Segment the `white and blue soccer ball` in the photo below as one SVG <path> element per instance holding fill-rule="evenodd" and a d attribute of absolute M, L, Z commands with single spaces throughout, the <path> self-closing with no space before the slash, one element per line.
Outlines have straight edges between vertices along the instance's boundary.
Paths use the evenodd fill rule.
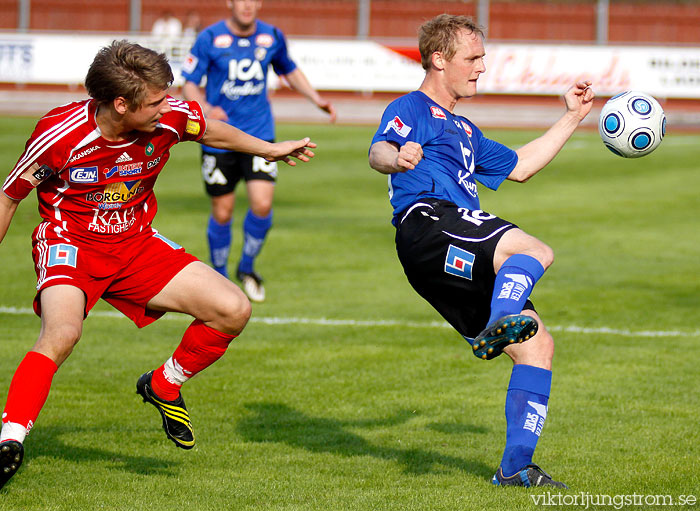
<path fill-rule="evenodd" d="M 635 91 L 626 91 L 611 98 L 604 106 L 601 112 L 599 122 L 599 132 L 603 142 L 610 151 L 619 156 L 627 158 L 636 158 L 649 154 L 657 148 L 665 136 L 666 126 L 666 118 L 662 108 L 656 99 L 646 93 Z"/>

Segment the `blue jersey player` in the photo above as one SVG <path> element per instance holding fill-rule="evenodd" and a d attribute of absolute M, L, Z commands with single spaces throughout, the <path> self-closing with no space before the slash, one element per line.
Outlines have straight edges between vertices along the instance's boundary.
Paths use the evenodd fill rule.
<path fill-rule="evenodd" d="M 262 5 L 262 0 L 226 0 L 232 16 L 206 28 L 198 36 L 183 67 L 183 76 L 186 81 L 183 92 L 186 99 L 199 101 L 207 117 L 227 122 L 245 132 L 267 141 L 273 141 L 275 137 L 273 117 L 267 95 L 267 73 L 269 66 L 287 81 L 289 85 L 330 115 L 331 122 L 335 121 L 335 110 L 332 104 L 321 97 L 289 56 L 284 34 L 277 28 L 257 19 L 257 14 Z M 266 298 L 261 276 L 254 269 L 254 262 L 272 225 L 272 207 L 277 169 L 276 162 L 269 162 L 260 157 L 202 146 L 202 173 L 206 190 L 211 199 L 211 213 L 207 230 L 212 266 L 223 275 L 228 276 L 227 265 L 232 238 L 231 229 L 236 185 L 241 178 L 245 179 L 250 207 L 243 222 L 244 239 L 242 253 L 236 274 L 251 301 L 262 302 Z M 203 89 L 199 86 L 205 77 L 206 83 Z"/>
<path fill-rule="evenodd" d="M 419 89 L 395 100 L 386 109 L 369 151 L 370 167 L 389 176 L 389 193 L 394 212 L 397 253 L 411 285 L 470 343 L 470 349 L 480 359 L 491 359 L 505 352 L 514 362 L 506 399 L 507 440 L 501 462 L 492 480 L 495 485 L 544 486 L 564 487 L 532 462 L 533 454 L 547 414 L 554 343 L 529 300 L 530 291 L 554 259 L 552 249 L 513 224 L 481 210 L 476 182 L 495 190 L 506 179 L 524 183 L 553 159 L 592 107 L 594 94 L 588 81 L 576 83 L 565 93 L 566 112 L 545 134 L 515 151 L 485 137 L 467 118 L 453 114 L 458 99 L 475 96 L 479 75 L 485 72 L 483 30 L 468 17 L 443 14 L 425 23 L 420 29 L 419 46 L 425 78 Z"/>

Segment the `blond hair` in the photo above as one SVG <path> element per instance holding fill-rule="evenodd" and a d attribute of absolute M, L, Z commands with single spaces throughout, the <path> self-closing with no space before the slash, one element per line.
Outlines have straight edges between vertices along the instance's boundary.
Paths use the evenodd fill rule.
<path fill-rule="evenodd" d="M 449 61 L 455 54 L 457 49 L 456 42 L 458 33 L 462 30 L 466 30 L 470 33 L 474 33 L 484 38 L 484 29 L 475 22 L 471 17 L 459 15 L 441 14 L 423 24 L 419 29 L 419 49 L 421 57 L 421 65 L 426 71 L 430 69 L 432 57 L 432 53 L 438 52 L 442 53 L 445 59 Z"/>

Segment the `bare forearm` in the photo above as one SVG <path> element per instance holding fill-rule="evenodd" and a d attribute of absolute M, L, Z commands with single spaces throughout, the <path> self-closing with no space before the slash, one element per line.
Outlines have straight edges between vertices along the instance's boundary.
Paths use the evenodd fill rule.
<path fill-rule="evenodd" d="M 371 146 L 369 156 L 369 164 L 371 168 L 383 174 L 391 174 L 402 171 L 397 167 L 397 160 L 399 152 L 397 148 L 391 144 L 383 141 L 375 143 Z"/>
<path fill-rule="evenodd" d="M 510 175 L 509 179 L 522 182 L 526 181 L 552 161 L 572 135 L 582 120 L 575 113 L 567 112 L 543 135 L 523 146 L 516 151 L 518 158 L 518 163 Z"/>
<path fill-rule="evenodd" d="M 293 89 L 306 97 L 315 104 L 319 105 L 322 101 L 320 96 L 317 92 L 311 85 L 307 78 L 300 69 L 297 68 L 293 71 L 285 76 L 285 77 L 289 84 Z"/>
<path fill-rule="evenodd" d="M 4 193 L 0 192 L 0 241 L 1 243 L 9 228 L 12 219 L 19 203 L 20 202 L 9 198 Z"/>
<path fill-rule="evenodd" d="M 207 129 L 204 135 L 198 142 L 211 147 L 261 156 L 265 158 L 272 156 L 271 151 L 273 144 L 250 135 L 224 122 L 211 119 L 207 121 Z"/>

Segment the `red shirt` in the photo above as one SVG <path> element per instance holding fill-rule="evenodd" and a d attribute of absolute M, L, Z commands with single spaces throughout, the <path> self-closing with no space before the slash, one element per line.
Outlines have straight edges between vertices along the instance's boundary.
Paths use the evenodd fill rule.
<path fill-rule="evenodd" d="M 97 103 L 92 100 L 71 103 L 54 109 L 40 119 L 26 146 L 23 154 L 3 185 L 3 193 L 15 200 L 22 200 L 36 187 L 41 217 L 59 237 L 114 243 L 149 228 L 157 210 L 157 203 L 153 189 L 156 180 L 168 159 L 170 147 L 179 142 L 200 139 L 207 128 L 200 106 L 195 102 L 186 102 L 167 97 L 172 111 L 162 116 L 153 132 L 136 132 L 132 139 L 113 143 L 104 139 L 96 122 Z"/>

